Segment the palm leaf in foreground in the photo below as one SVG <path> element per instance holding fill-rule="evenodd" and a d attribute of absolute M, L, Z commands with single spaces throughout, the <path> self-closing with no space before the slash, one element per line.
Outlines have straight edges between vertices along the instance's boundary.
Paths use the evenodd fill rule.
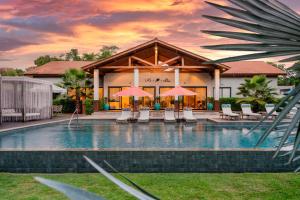
<path fill-rule="evenodd" d="M 219 23 L 252 32 L 253 33 L 220 31 L 202 31 L 205 33 L 223 37 L 232 38 L 247 41 L 256 42 L 252 44 L 243 44 L 204 46 L 204 48 L 219 50 L 250 51 L 256 51 L 261 52 L 242 56 L 238 56 L 212 61 L 212 63 L 220 63 L 229 62 L 252 59 L 282 56 L 292 56 L 288 61 L 294 61 L 299 59 L 300 55 L 300 16 L 283 4 L 275 0 L 246 0 L 242 1 L 238 0 L 228 0 L 239 8 L 234 8 L 213 3 L 207 2 L 209 4 L 219 9 L 232 16 L 238 19 L 230 19 L 205 15 L 204 17 Z"/>
<path fill-rule="evenodd" d="M 103 200 L 105 199 L 92 193 L 75 187 L 70 185 L 47 179 L 39 177 L 35 177 L 35 179 L 41 183 L 58 191 L 64 194 L 71 200 Z"/>
<path fill-rule="evenodd" d="M 204 48 L 215 50 L 244 51 L 258 52 L 251 54 L 226 58 L 208 62 L 209 63 L 220 63 L 281 56 L 287 56 L 289 57 L 280 61 L 285 62 L 296 61 L 300 59 L 300 15 L 285 5 L 276 0 L 229 0 L 235 7 L 224 6 L 209 2 L 206 3 L 232 16 L 230 19 L 205 15 L 205 17 L 215 22 L 243 30 L 242 32 L 215 31 L 203 30 L 204 33 L 222 37 L 236 39 L 255 43 L 243 44 L 229 44 L 208 46 L 204 46 Z M 300 157 L 296 157 L 296 153 L 300 143 L 300 86 L 298 86 L 275 107 L 272 112 L 262 119 L 255 127 L 249 131 L 252 132 L 266 121 L 275 111 L 279 110 L 280 114 L 276 118 L 272 124 L 262 135 L 257 144 L 258 145 L 262 144 L 269 135 L 273 132 L 277 132 L 282 135 L 278 138 L 280 141 L 274 156 L 289 156 L 289 162 L 300 160 Z M 291 144 L 292 150 L 279 155 L 284 146 Z M 299 167 L 296 171 L 300 171 Z M 243 32 L 248 30 L 248 33 Z M 290 114 L 294 111 L 293 115 Z"/>
<path fill-rule="evenodd" d="M 93 161 L 86 156 L 83 156 L 94 168 L 104 176 L 114 183 L 122 189 L 127 192 L 134 196 L 140 200 L 155 200 L 154 198 L 147 195 L 127 185 L 116 178 L 107 172 L 101 167 Z"/>
<path fill-rule="evenodd" d="M 120 173 L 117 169 L 116 169 L 110 164 L 105 160 L 104 161 L 104 162 L 113 172 L 118 174 L 121 177 L 127 181 L 132 185 L 143 193 L 157 200 L 159 200 L 159 198 L 153 195 L 147 191 L 143 188 L 141 187 L 137 184 L 125 176 L 121 174 Z"/>

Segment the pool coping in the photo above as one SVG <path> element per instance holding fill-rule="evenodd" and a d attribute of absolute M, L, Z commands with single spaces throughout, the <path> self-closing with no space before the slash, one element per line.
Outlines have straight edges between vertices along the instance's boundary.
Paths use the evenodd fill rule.
<path fill-rule="evenodd" d="M 274 148 L 229 148 L 221 149 L 223 148 L 218 149 L 204 148 L 180 148 L 182 149 L 176 148 L 102 148 L 104 149 L 99 148 L 95 149 L 91 148 L 70 148 L 68 149 L 23 149 L 25 150 L 19 149 L 0 149 L 0 152 L 63 152 L 115 152 L 121 152 L 119 151 L 128 152 L 180 152 L 190 152 L 207 151 L 211 152 L 212 151 L 216 152 L 225 151 L 232 152 L 236 151 L 247 152 L 245 151 L 260 152 L 267 152 L 274 151 L 275 153 L 276 149 Z M 280 152 L 287 152 L 290 150 L 284 150 Z"/>
<path fill-rule="evenodd" d="M 16 130 L 28 128 L 32 127 L 36 127 L 50 124 L 63 122 L 65 121 L 69 121 L 69 119 L 60 119 L 62 120 L 58 120 L 38 123 L 26 125 L 15 127 L 3 129 L 0 130 L 0 134 L 11 131 Z"/>

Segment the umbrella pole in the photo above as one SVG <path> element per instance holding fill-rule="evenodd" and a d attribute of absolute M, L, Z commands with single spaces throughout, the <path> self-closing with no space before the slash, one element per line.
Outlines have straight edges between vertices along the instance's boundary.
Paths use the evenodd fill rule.
<path fill-rule="evenodd" d="M 177 101 L 178 117 L 178 122 L 179 120 L 179 114 L 180 110 L 179 105 L 180 107 L 179 102 L 179 95 Z"/>

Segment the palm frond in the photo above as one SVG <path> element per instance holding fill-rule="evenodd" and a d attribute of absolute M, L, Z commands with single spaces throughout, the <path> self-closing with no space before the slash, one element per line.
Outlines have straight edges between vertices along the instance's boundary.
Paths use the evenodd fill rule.
<path fill-rule="evenodd" d="M 234 56 L 229 58 L 225 58 L 208 62 L 206 63 L 221 63 L 272 57 L 285 56 L 289 57 L 279 61 L 284 62 L 296 61 L 300 59 L 300 15 L 277 0 L 228 0 L 236 7 L 224 6 L 209 2 L 206 3 L 232 16 L 230 19 L 205 15 L 205 17 L 215 22 L 243 30 L 242 32 L 214 31 L 207 30 L 201 31 L 207 34 L 228 38 L 241 40 L 255 43 L 243 44 L 229 44 L 206 46 L 204 48 L 215 50 L 244 51 L 251 51 L 256 53 L 239 56 Z M 282 134 L 278 139 L 280 140 L 274 157 L 281 156 L 289 156 L 289 163 L 300 160 L 300 156 L 295 158 L 300 142 L 300 86 L 297 86 L 294 90 L 279 102 L 273 110 L 269 113 L 255 126 L 249 131 L 251 133 L 263 124 L 274 112 L 279 110 L 280 112 L 269 128 L 264 132 L 257 143 L 257 146 L 263 143 L 272 132 L 277 132 Z M 293 149 L 280 155 L 282 148 L 287 145 L 292 145 Z M 300 171 L 300 167 L 294 171 Z M 248 30 L 248 33 L 243 32 Z M 252 84 L 247 82 L 248 85 Z"/>
<path fill-rule="evenodd" d="M 207 18 L 213 21 L 233 27 L 252 32 L 252 33 L 217 31 L 202 31 L 205 33 L 217 36 L 249 41 L 257 42 L 257 44 L 249 44 L 204 46 L 204 48 L 210 49 L 223 50 L 246 51 L 259 51 L 262 53 L 251 54 L 240 56 L 236 56 L 228 58 L 216 60 L 208 63 L 221 63 L 270 57 L 285 56 L 292 56 L 289 60 L 285 59 L 280 61 L 288 61 L 296 59 L 300 56 L 300 16 L 283 4 L 275 0 L 252 0 L 250 1 L 230 0 L 229 1 L 239 8 L 233 8 L 208 2 L 207 3 L 216 8 L 223 11 L 232 16 L 242 20 L 224 18 L 204 15 Z"/>
<path fill-rule="evenodd" d="M 153 195 L 145 189 L 140 186 L 133 181 L 128 178 L 125 176 L 121 174 L 120 173 L 117 169 L 116 169 L 110 164 L 105 160 L 104 161 L 104 162 L 113 172 L 118 174 L 121 177 L 127 181 L 132 185 L 143 193 L 157 200 L 159 200 L 159 198 Z"/>
<path fill-rule="evenodd" d="M 83 190 L 67 184 L 56 181 L 51 180 L 39 177 L 35 177 L 35 179 L 41 183 L 58 191 L 64 194 L 71 200 L 103 200 L 105 199 L 101 197 L 96 195 L 93 193 Z"/>
<path fill-rule="evenodd" d="M 133 188 L 127 185 L 116 178 L 107 172 L 101 167 L 93 161 L 86 156 L 83 157 L 99 172 L 104 176 L 114 183 L 122 189 L 129 193 L 130 194 L 134 196 L 140 200 L 155 200 L 155 199 Z"/>

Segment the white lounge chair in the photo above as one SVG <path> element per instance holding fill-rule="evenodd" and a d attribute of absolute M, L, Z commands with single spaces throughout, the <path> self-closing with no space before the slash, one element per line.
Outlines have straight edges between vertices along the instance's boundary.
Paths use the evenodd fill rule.
<path fill-rule="evenodd" d="M 150 118 L 150 113 L 149 108 L 143 108 L 141 109 L 140 110 L 140 116 L 139 114 L 138 122 L 142 122 L 144 123 L 149 122 Z"/>
<path fill-rule="evenodd" d="M 19 113 L 14 110 L 16 109 L 2 109 L 2 117 L 22 117 L 23 116 L 22 113 Z"/>
<path fill-rule="evenodd" d="M 275 107 L 275 105 L 273 104 L 265 104 L 265 108 L 268 115 Z M 272 113 L 271 117 L 275 117 L 279 115 L 278 114 L 276 111 Z"/>
<path fill-rule="evenodd" d="M 167 122 L 176 122 L 174 111 L 174 109 L 172 108 L 166 108 L 164 114 L 164 121 Z"/>
<path fill-rule="evenodd" d="M 248 118 L 252 117 L 256 119 L 260 119 L 261 118 L 261 114 L 255 113 L 251 110 L 251 105 L 249 104 L 241 104 L 242 112 L 242 117 L 247 116 Z"/>
<path fill-rule="evenodd" d="M 130 108 L 124 108 L 122 111 L 121 116 L 116 119 L 116 122 L 123 123 L 127 123 L 130 118 L 132 117 L 132 113 Z"/>
<path fill-rule="evenodd" d="M 193 112 L 191 108 L 184 108 L 183 113 L 183 119 L 187 122 L 197 122 L 197 120 L 195 116 L 194 117 Z"/>
<path fill-rule="evenodd" d="M 238 119 L 240 118 L 240 114 L 234 113 L 231 108 L 231 105 L 229 104 L 222 104 L 221 108 L 223 113 L 222 112 L 223 116 L 224 117 L 230 119 Z"/>

